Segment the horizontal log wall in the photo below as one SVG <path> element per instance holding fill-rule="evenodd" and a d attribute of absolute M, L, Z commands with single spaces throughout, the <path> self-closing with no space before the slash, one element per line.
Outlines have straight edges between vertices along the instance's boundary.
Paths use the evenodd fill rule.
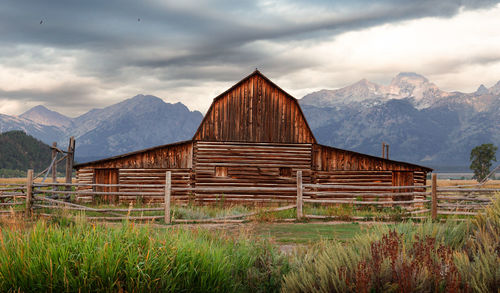
<path fill-rule="evenodd" d="M 203 142 L 195 143 L 194 152 L 194 172 L 197 191 L 196 196 L 197 201 L 206 202 L 211 202 L 219 200 L 234 202 L 250 202 L 289 201 L 294 202 L 296 198 L 296 191 L 284 190 L 271 190 L 257 193 L 252 190 L 236 190 L 222 194 L 211 191 L 204 192 L 202 188 L 217 187 L 227 188 L 234 187 L 287 187 L 296 188 L 296 170 L 302 170 L 304 183 L 311 183 L 311 144 L 280 144 L 258 143 L 237 143 Z M 216 167 L 222 167 L 227 168 L 227 177 L 216 177 Z M 280 167 L 291 169 L 284 169 L 280 171 Z M 285 173 L 290 170 L 290 174 Z"/>
<path fill-rule="evenodd" d="M 166 169 L 162 168 L 146 169 L 130 169 L 122 168 L 118 170 L 119 176 L 119 180 L 118 184 L 122 184 L 159 185 L 157 184 L 165 185 L 165 175 L 166 171 L 172 171 L 172 201 L 185 202 L 189 200 L 190 191 L 186 190 L 177 190 L 191 187 L 191 170 L 186 168 L 176 169 Z M 116 191 L 131 193 L 126 195 L 119 194 L 119 202 L 131 202 L 140 201 L 144 203 L 159 202 L 164 202 L 164 196 L 160 194 L 158 195 L 148 195 L 142 196 L 133 193 L 150 192 L 155 192 L 164 193 L 164 187 L 121 187 Z M 86 168 L 77 170 L 77 179 L 79 183 L 93 183 L 93 168 Z M 78 200 L 87 202 L 92 201 L 92 196 L 80 196 Z M 79 186 L 78 191 L 92 191 L 94 188 L 87 186 Z"/>
<path fill-rule="evenodd" d="M 313 169 L 319 171 L 337 171 L 341 170 L 350 171 L 358 170 L 377 171 L 425 171 L 424 169 L 418 166 L 371 156 L 350 151 L 338 149 L 331 147 L 315 144 L 313 148 Z"/>
<path fill-rule="evenodd" d="M 392 171 L 345 171 L 341 170 L 339 171 L 315 171 L 313 174 L 313 184 L 335 184 L 340 185 L 363 186 L 371 187 L 374 186 L 381 187 L 385 186 L 389 187 L 392 186 Z M 352 196 L 345 197 L 342 193 L 358 193 L 361 198 L 365 199 L 376 198 L 372 196 L 365 196 L 362 194 L 371 193 L 382 193 L 386 194 L 392 192 L 390 189 L 365 190 L 363 189 L 349 189 L 321 188 L 321 190 L 313 189 L 305 193 L 314 198 L 352 198 Z M 340 195 L 334 195 L 337 191 Z"/>
<path fill-rule="evenodd" d="M 426 171 L 414 165 L 396 162 L 353 152 L 315 144 L 313 148 L 312 169 L 313 167 L 313 182 L 317 184 L 338 184 L 364 186 L 395 186 L 413 184 L 422 186 L 426 184 Z M 393 172 L 409 171 L 413 173 L 413 180 L 404 184 L 396 184 L 393 180 Z M 332 195 L 335 189 L 322 190 L 323 193 L 317 193 L 317 197 L 329 198 L 342 198 L 344 195 Z M 362 196 L 366 191 L 353 189 L 348 191 L 358 193 L 365 199 L 371 199 L 371 196 Z M 389 194 L 392 190 L 375 190 L 369 193 L 382 193 Z M 423 199 L 423 196 L 416 196 L 415 199 Z M 415 192 L 422 192 L 426 190 L 420 189 Z M 346 189 L 341 191 L 345 193 Z M 307 193 L 313 195 L 313 193 Z"/>

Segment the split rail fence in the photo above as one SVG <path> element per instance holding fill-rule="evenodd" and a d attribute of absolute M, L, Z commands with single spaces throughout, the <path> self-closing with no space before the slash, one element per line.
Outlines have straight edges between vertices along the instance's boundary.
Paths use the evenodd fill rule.
<path fill-rule="evenodd" d="M 366 186 L 331 184 L 303 184 L 301 171 L 297 172 L 297 188 L 241 187 L 246 191 L 259 193 L 263 192 L 282 191 L 296 192 L 296 202 L 292 204 L 288 201 L 283 201 L 284 206 L 276 207 L 244 214 L 208 219 L 172 219 L 172 206 L 181 203 L 172 202 L 172 190 L 184 190 L 194 193 L 198 191 L 220 193 L 232 191 L 236 188 L 221 187 L 185 188 L 172 188 L 171 172 L 165 172 L 165 185 L 153 184 L 106 184 L 60 183 L 33 183 L 33 171 L 29 169 L 26 184 L 0 184 L 0 216 L 10 216 L 14 215 L 29 216 L 60 217 L 69 212 L 82 212 L 87 220 L 119 221 L 124 220 L 150 221 L 161 220 L 166 223 L 226 222 L 242 222 L 246 218 L 264 212 L 275 212 L 292 209 L 296 209 L 296 219 L 343 219 L 336 214 L 324 215 L 304 214 L 304 206 L 346 206 L 357 209 L 369 209 L 382 211 L 397 207 L 405 218 L 419 219 L 445 217 L 450 215 L 469 216 L 478 214 L 492 201 L 494 194 L 500 194 L 500 190 L 477 185 L 446 187 L 437 187 L 436 173 L 432 175 L 431 185 L 421 186 Z M 104 203 L 90 205 L 79 202 L 76 198 L 88 197 L 95 198 L 109 197 L 123 194 L 129 198 L 134 197 L 152 196 L 156 199 L 164 200 L 138 205 L 131 202 L 128 207 L 121 207 Z M 162 191 L 112 191 L 134 187 L 148 190 L 161 188 Z M 349 220 L 373 219 L 373 215 L 360 217 L 349 217 Z M 380 216 L 374 219 L 395 219 Z M 79 190 L 80 187 L 92 187 L 92 189 Z M 95 191 L 96 189 L 109 191 Z"/>

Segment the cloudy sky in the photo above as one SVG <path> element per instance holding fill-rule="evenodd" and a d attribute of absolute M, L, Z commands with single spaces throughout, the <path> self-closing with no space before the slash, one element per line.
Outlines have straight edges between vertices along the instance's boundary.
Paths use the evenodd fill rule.
<path fill-rule="evenodd" d="M 155 95 L 169 102 L 182 102 L 192 109 L 206 111 L 214 97 L 257 68 L 291 94 L 298 98 L 315 90 L 339 88 L 364 78 L 387 85 L 398 72 L 410 71 L 422 74 L 445 90 L 473 91 L 482 83 L 490 87 L 500 79 L 500 5 L 496 1 L 454 0 L 321 1 L 317 0 L 253 1 L 80 0 L 2 0 L 0 4 L 0 113 L 17 115 L 39 103 L 69 116 L 75 116 L 97 107 L 104 107 L 141 93 Z"/>

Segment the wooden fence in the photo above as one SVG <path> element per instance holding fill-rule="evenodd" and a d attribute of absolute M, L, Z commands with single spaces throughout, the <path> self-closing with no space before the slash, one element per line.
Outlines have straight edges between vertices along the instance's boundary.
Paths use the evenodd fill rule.
<path fill-rule="evenodd" d="M 25 213 L 25 209 L 21 209 L 26 206 L 26 184 L 0 184 L 0 217 L 11 216 L 16 214 Z"/>
<path fill-rule="evenodd" d="M 265 210 L 264 212 L 273 212 L 296 208 L 296 219 L 312 219 L 343 218 L 335 214 L 325 215 L 304 214 L 304 205 L 329 206 L 347 206 L 363 210 L 369 207 L 383 211 L 397 206 L 404 218 L 424 219 L 428 218 L 437 219 L 439 215 L 449 215 L 470 216 L 481 212 L 492 200 L 493 194 L 500 193 L 500 189 L 488 188 L 476 185 L 452 187 L 438 187 L 435 173 L 432 177 L 432 184 L 427 186 L 367 186 L 332 184 L 303 184 L 301 171 L 297 171 L 297 187 L 228 187 L 172 188 L 171 171 L 165 173 L 165 185 L 153 184 L 101 184 L 79 183 L 33 183 L 33 171 L 29 169 L 26 184 L 0 184 L 0 215 L 24 214 L 28 216 L 34 214 L 47 217 L 59 217 L 64 212 L 83 212 L 87 219 L 112 221 L 129 220 L 147 221 L 162 220 L 166 223 L 207 222 L 241 222 L 243 218 L 253 216 L 264 211 L 209 219 L 172 219 L 172 206 L 181 203 L 171 202 L 173 190 L 183 190 L 195 193 L 201 190 L 204 192 L 223 193 L 243 188 L 250 193 L 262 194 L 263 192 L 282 191 L 296 192 L 296 203 Z M 162 202 L 143 203 L 139 205 L 130 203 L 128 207 L 121 207 L 104 203 L 95 200 L 92 206 L 83 204 L 74 199 L 85 197 L 97 199 L 111 195 L 123 195 L 130 197 L 154 196 L 163 198 Z M 148 190 L 155 188 L 163 191 L 108 191 L 120 189 L 126 190 L 132 187 Z M 370 216 L 350 217 L 349 220 L 367 220 Z M 83 186 L 93 189 L 79 190 Z M 289 200 L 281 203 L 288 204 Z M 378 217 L 380 220 L 388 218 Z"/>

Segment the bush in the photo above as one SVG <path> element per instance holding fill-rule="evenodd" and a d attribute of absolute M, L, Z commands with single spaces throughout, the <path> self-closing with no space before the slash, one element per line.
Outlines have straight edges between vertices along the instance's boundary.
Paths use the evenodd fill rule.
<path fill-rule="evenodd" d="M 493 292 L 500 288 L 500 198 L 497 198 L 484 215 L 479 215 L 471 221 L 460 223 L 449 222 L 444 224 L 429 222 L 416 225 L 410 222 L 396 225 L 392 230 L 385 226 L 379 226 L 366 235 L 356 237 L 348 246 L 338 243 L 324 242 L 317 245 L 316 249 L 301 255 L 296 255 L 291 272 L 284 277 L 282 292 L 426 292 L 430 291 L 447 292 L 471 291 L 478 292 Z"/>

